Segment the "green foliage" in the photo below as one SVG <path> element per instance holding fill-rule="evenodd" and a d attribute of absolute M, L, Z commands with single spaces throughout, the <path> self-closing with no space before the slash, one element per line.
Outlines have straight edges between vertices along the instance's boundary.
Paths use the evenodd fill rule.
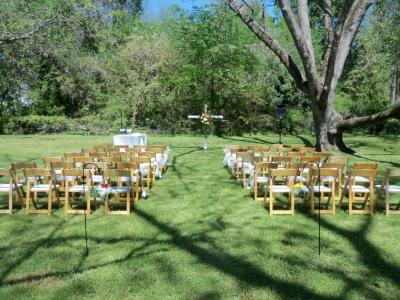
<path fill-rule="evenodd" d="M 395 134 L 400 135 L 400 120 L 394 119 L 390 119 L 385 123 L 384 128 L 384 132 L 390 134 Z"/>

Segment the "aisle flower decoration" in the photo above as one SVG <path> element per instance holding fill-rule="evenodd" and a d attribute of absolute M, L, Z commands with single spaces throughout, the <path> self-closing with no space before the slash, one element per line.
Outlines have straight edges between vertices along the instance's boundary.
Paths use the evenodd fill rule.
<path fill-rule="evenodd" d="M 107 196 L 107 195 L 111 193 L 111 188 L 109 184 L 108 183 L 104 183 L 100 185 L 95 187 L 93 190 L 94 190 L 95 194 L 94 196 L 99 196 L 104 201 Z"/>
<path fill-rule="evenodd" d="M 207 113 L 202 113 L 201 117 L 200 120 L 201 118 L 201 123 L 204 125 L 210 125 L 211 123 L 211 118 L 209 114 Z"/>
<path fill-rule="evenodd" d="M 296 183 L 294 186 L 294 190 L 293 192 L 296 197 L 302 197 L 309 191 L 307 187 L 301 183 Z"/>

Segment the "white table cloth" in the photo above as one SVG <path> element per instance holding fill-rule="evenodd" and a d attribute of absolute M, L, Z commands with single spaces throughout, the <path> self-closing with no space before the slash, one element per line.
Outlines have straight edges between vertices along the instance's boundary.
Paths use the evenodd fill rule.
<path fill-rule="evenodd" d="M 114 146 L 123 145 L 127 145 L 131 148 L 135 146 L 147 145 L 147 136 L 146 134 L 138 133 L 131 133 L 133 134 L 118 135 L 114 136 L 113 142 Z"/>

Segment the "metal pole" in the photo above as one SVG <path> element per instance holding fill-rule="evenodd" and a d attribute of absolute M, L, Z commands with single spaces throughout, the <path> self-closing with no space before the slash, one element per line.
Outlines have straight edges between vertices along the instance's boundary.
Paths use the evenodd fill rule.
<path fill-rule="evenodd" d="M 282 144 L 281 138 L 282 126 L 282 120 L 283 119 L 279 118 L 279 144 Z"/>

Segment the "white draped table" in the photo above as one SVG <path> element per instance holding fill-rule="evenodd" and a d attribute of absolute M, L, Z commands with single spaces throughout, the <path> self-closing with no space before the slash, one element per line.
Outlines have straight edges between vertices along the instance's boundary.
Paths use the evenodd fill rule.
<path fill-rule="evenodd" d="M 131 148 L 135 146 L 147 145 L 147 136 L 146 134 L 138 133 L 134 133 L 130 134 L 118 135 L 114 136 L 113 142 L 114 146 L 123 145 L 127 145 Z"/>

